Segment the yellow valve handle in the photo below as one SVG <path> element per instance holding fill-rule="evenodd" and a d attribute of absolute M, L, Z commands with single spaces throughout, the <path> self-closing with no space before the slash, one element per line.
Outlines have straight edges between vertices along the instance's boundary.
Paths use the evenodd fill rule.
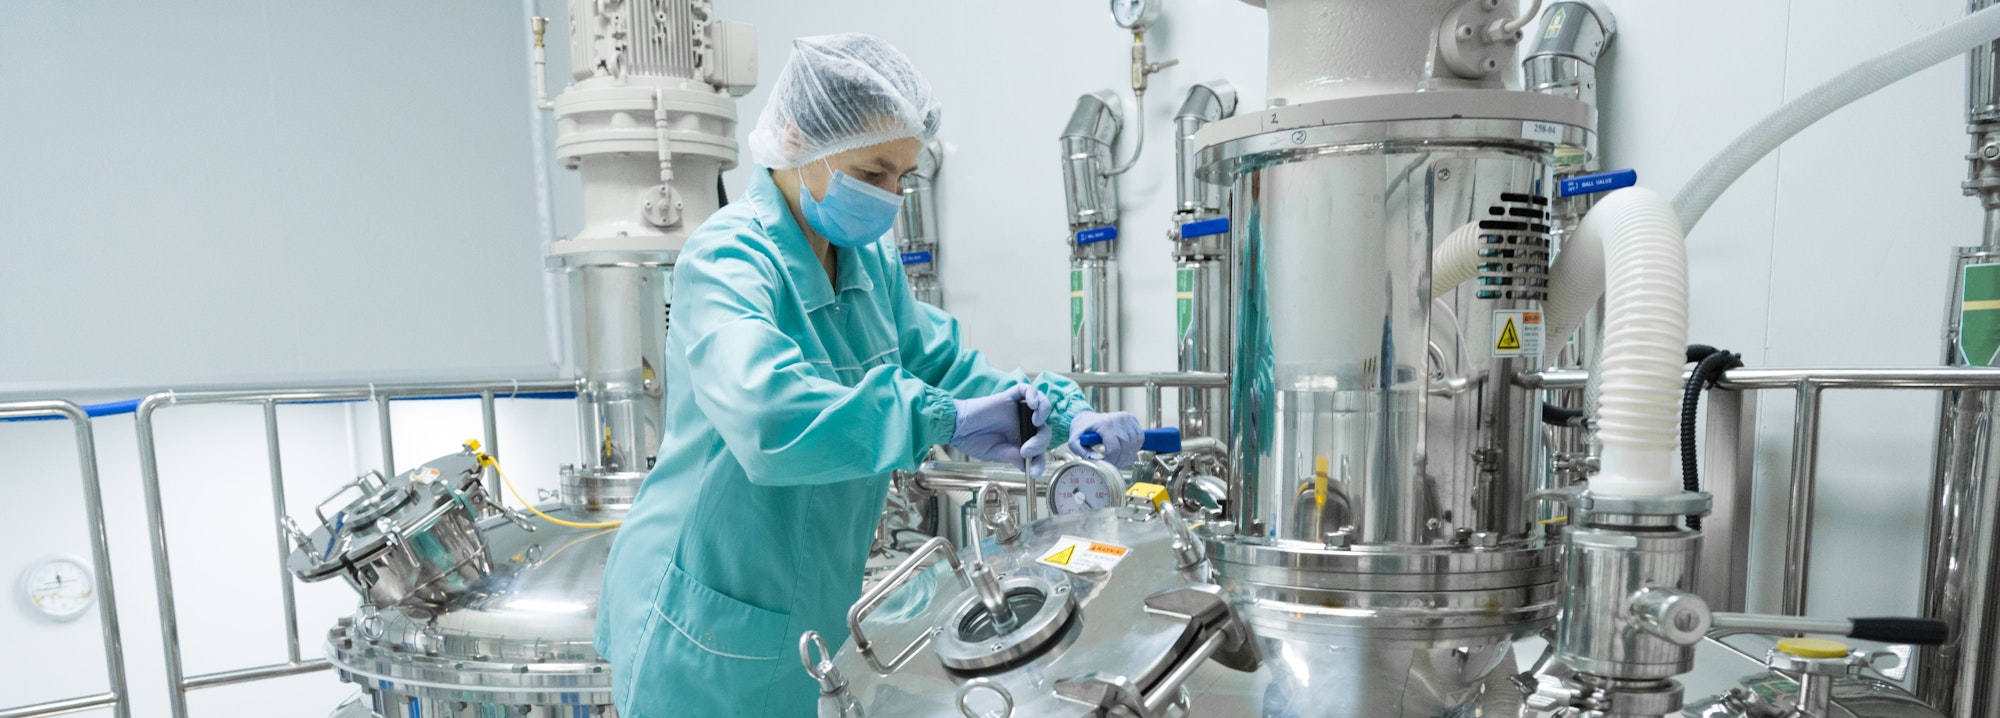
<path fill-rule="evenodd" d="M 1824 639 L 1794 637 L 1780 640 L 1775 647 L 1778 652 L 1801 658 L 1818 659 L 1842 658 L 1849 654 L 1851 648 L 1842 642 Z"/>

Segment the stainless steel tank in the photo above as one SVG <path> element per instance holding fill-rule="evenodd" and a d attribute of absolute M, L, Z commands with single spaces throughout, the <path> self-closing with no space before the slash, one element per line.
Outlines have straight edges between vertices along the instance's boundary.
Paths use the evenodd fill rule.
<path fill-rule="evenodd" d="M 610 665 L 591 646 L 604 562 L 617 531 L 614 526 L 565 526 L 500 510 L 478 492 L 483 470 L 472 451 L 438 458 L 389 480 L 358 483 L 366 492 L 331 514 L 312 533 L 294 533 L 293 572 L 306 581 L 343 576 L 366 598 L 355 614 L 342 618 L 327 633 L 325 654 L 342 680 L 358 685 L 363 695 L 333 714 L 386 718 L 520 716 L 591 718 L 613 717 Z M 548 516 L 580 525 L 616 521 L 631 497 L 577 494 L 578 488 L 566 485 L 564 501 L 537 507 Z M 409 517 L 444 517 L 439 521 L 411 522 Z"/>
<path fill-rule="evenodd" d="M 1350 97 L 1259 111 L 1212 124 L 1200 136 L 1203 177 L 1232 187 L 1237 301 L 1231 436 L 1235 473 L 1227 519 L 1207 528 L 1215 580 L 1235 598 L 1262 640 L 1274 676 L 1265 703 L 1266 715 L 1401 716 L 1451 715 L 1474 704 L 1483 681 L 1502 665 L 1512 641 L 1551 625 L 1557 608 L 1557 548 L 1530 512 L 1545 458 L 1538 423 L 1540 397 L 1515 379 L 1541 368 L 1540 310 L 1547 291 L 1549 162 L 1557 145 L 1587 146 L 1589 108 L 1571 99 L 1507 91 L 1467 90 Z M 1467 223 L 1478 226 L 1479 277 L 1432 300 L 1431 259 L 1441 240 Z"/>
<path fill-rule="evenodd" d="M 988 488 L 987 538 L 959 552 L 944 538 L 933 539 L 865 594 L 849 613 L 850 638 L 832 654 L 817 632 L 807 632 L 800 639 L 801 662 L 822 689 L 819 714 L 823 718 L 971 715 L 1000 716 L 1188 715 L 1195 671 L 1215 664 L 1236 672 L 1256 671 L 1260 658 L 1248 629 L 1218 590 L 1205 583 L 1200 543 L 1165 498 L 1163 487 L 1143 485 L 1126 505 L 1046 518 L 1020 527 L 991 501 L 1000 492 Z"/>

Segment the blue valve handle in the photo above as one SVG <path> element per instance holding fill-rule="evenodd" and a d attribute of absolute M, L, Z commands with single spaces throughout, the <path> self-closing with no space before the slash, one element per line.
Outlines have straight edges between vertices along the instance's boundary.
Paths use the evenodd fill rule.
<path fill-rule="evenodd" d="M 1144 430 L 1141 450 L 1157 453 L 1175 453 L 1181 451 L 1181 433 L 1179 427 L 1162 427 Z M 1086 447 L 1102 446 L 1104 442 L 1099 434 L 1093 431 L 1086 431 L 1078 436 L 1079 445 Z"/>

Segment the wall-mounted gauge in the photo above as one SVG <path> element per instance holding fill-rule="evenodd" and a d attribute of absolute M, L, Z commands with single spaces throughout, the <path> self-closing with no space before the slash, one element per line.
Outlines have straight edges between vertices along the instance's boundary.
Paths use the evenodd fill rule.
<path fill-rule="evenodd" d="M 1050 512 L 1059 515 L 1085 512 L 1114 506 L 1121 501 L 1126 487 L 1123 475 L 1114 467 L 1102 461 L 1074 460 L 1061 465 L 1053 472 L 1048 491 Z"/>
<path fill-rule="evenodd" d="M 1110 7 L 1113 19 L 1120 27 L 1131 30 L 1142 30 L 1154 24 L 1159 18 L 1162 0 L 1111 0 Z"/>
<path fill-rule="evenodd" d="M 20 585 L 23 596 L 29 606 L 48 618 L 58 621 L 74 620 L 88 611 L 95 602 L 95 590 L 94 573 L 88 564 L 80 559 L 68 556 L 50 556 L 32 561 L 21 576 Z"/>

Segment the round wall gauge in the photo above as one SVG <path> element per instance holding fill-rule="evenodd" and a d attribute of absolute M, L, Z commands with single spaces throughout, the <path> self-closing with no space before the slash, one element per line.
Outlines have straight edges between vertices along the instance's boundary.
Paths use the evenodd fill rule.
<path fill-rule="evenodd" d="M 1142 30 L 1156 22 L 1160 14 L 1161 0 L 1111 0 L 1110 6 L 1113 19 L 1120 27 L 1132 30 Z"/>
<path fill-rule="evenodd" d="M 86 562 L 76 556 L 46 556 L 31 562 L 21 576 L 20 585 L 23 597 L 31 607 L 41 614 L 57 621 L 68 621 L 78 618 L 88 611 L 95 602 L 94 572 Z"/>

